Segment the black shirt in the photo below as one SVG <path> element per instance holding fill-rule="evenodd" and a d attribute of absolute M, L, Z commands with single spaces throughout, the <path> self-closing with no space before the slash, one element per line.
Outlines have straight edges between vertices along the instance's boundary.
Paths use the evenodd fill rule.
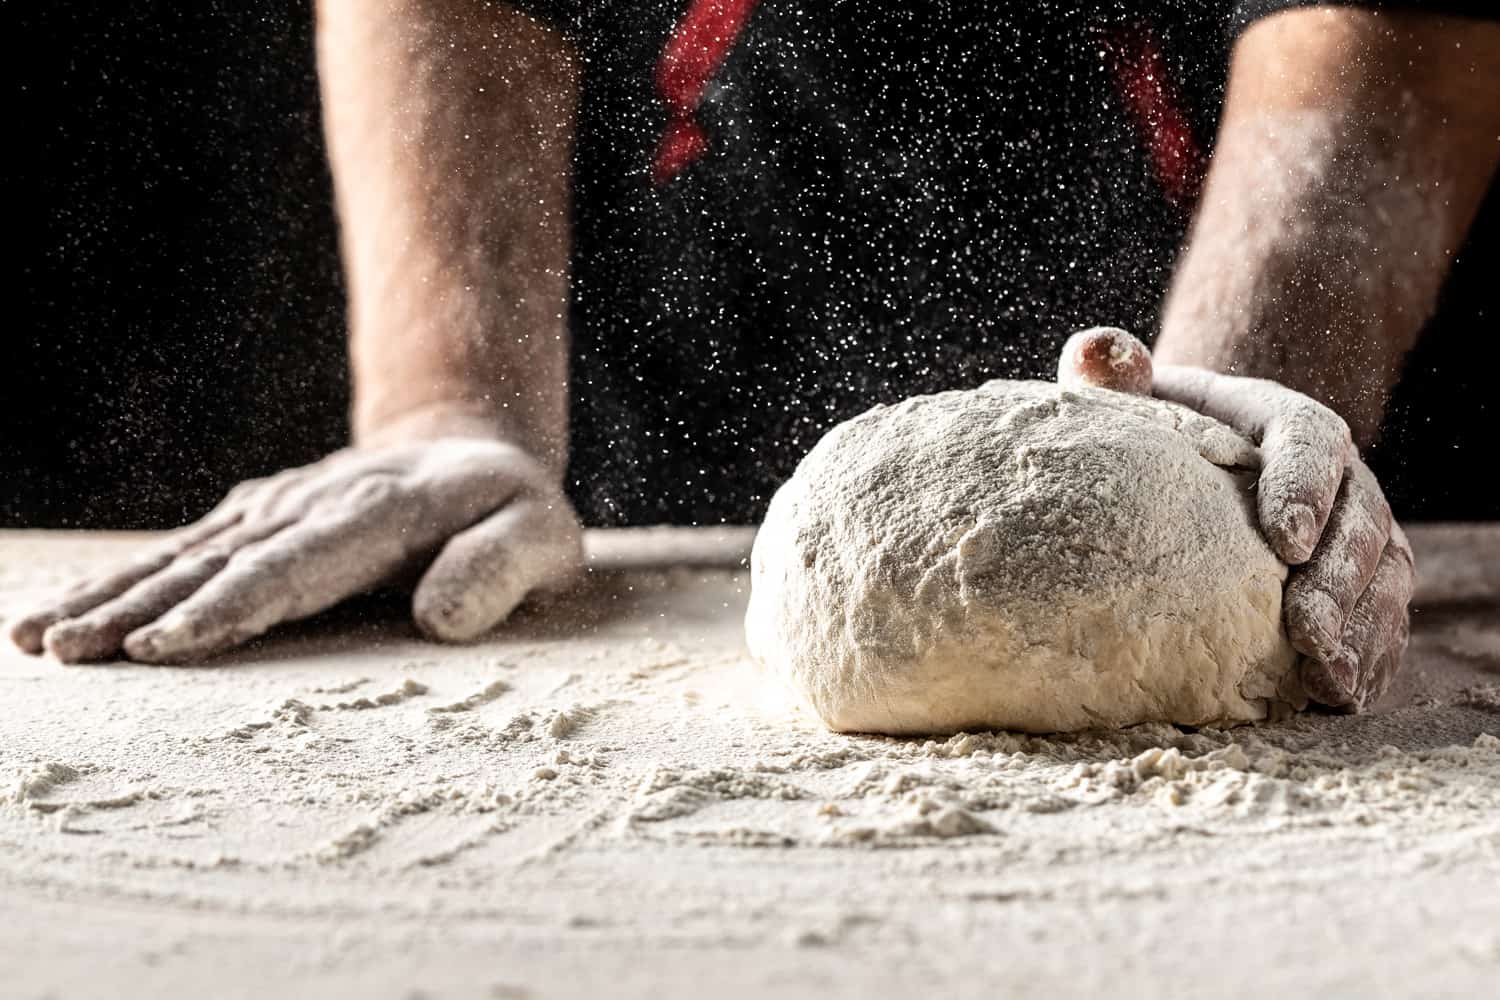
<path fill-rule="evenodd" d="M 548 5 L 549 15 L 577 38 L 585 56 L 585 95 L 579 139 L 575 280 L 574 451 L 569 487 L 587 520 L 596 523 L 751 521 L 821 432 L 873 404 L 999 377 L 1050 377 L 1061 341 L 1075 328 L 1111 322 L 1149 337 L 1190 209 L 1194 173 L 1210 140 L 1231 38 L 1248 20 L 1293 3 L 1150 5 L 1150 17 L 1111 3 L 894 4 L 862 0 L 806 5 L 699 1 L 682 4 Z M 1447 360 L 1456 328 L 1484 317 L 1489 297 L 1473 298 L 1464 279 L 1468 253 L 1394 403 L 1378 465 L 1401 514 L 1446 517 L 1500 516 L 1500 503 L 1466 496 L 1463 467 L 1488 455 L 1477 431 L 1494 416 L 1482 385 Z M 670 54 L 708 11 L 705 31 L 723 62 L 696 67 L 702 88 L 674 79 Z M 686 157 L 672 155 L 685 117 L 697 134 Z M 1493 206 L 1478 232 L 1492 238 Z M 1159 135 L 1164 118 L 1183 135 Z"/>
<path fill-rule="evenodd" d="M 1212 139 L 1233 32 L 1277 4 L 1236 9 L 1210 0 L 899 4 L 858 0 L 797 4 L 784 0 L 578 0 L 544 3 L 546 16 L 575 36 L 586 61 L 578 162 L 572 494 L 590 523 L 749 521 L 820 433 L 873 403 L 996 377 L 1049 376 L 1061 338 L 1081 325 L 1112 321 L 1148 335 L 1188 218 L 1194 174 Z M 127 6 L 58 2 L 16 8 L 16 156 L 9 165 L 17 270 L 6 392 L 0 395 L 0 525 L 163 528 L 203 514 L 234 481 L 312 460 L 346 440 L 347 379 L 336 232 L 321 136 L 310 7 Z M 1375 467 L 1403 517 L 1500 517 L 1500 495 L 1471 486 L 1493 453 L 1496 292 L 1500 199 L 1491 194 L 1393 401 Z M 673 114 L 657 71 L 694 7 L 718 14 L 700 37 L 728 37 L 694 107 Z M 658 169 L 666 135 L 681 139 L 676 172 Z M 1483 15 L 1485 3 L 1406 5 Z M 679 66 L 665 79 L 681 98 L 694 79 Z"/>
<path fill-rule="evenodd" d="M 574 456 L 569 487 L 589 521 L 754 521 L 777 486 L 824 430 L 877 402 L 1004 377 L 1048 376 L 1062 339 L 1074 329 L 1106 321 L 1148 331 L 1188 216 L 1164 194 L 1118 89 L 1120 44 L 1147 45 L 1163 65 L 1176 66 L 1178 110 L 1199 136 L 1210 133 L 1213 86 L 1190 89 L 1222 55 L 1222 19 L 1178 11 L 1174 21 L 1147 25 L 1109 5 L 901 5 L 854 0 L 840 4 L 756 4 L 692 116 L 707 140 L 702 153 L 662 180 L 658 155 L 673 118 L 658 84 L 660 58 L 683 10 L 592 11 L 569 22 L 585 52 L 585 94 L 579 138 L 574 301 Z"/>

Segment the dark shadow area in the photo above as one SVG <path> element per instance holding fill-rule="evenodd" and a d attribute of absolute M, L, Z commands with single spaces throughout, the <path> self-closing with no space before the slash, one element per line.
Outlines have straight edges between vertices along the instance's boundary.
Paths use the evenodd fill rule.
<path fill-rule="evenodd" d="M 774 488 L 825 429 L 875 403 L 1001 377 L 1046 377 L 1069 330 L 1106 321 L 1149 333 L 1188 217 L 1166 199 L 1124 114 L 1100 44 L 1114 32 L 1150 28 L 1200 142 L 1212 139 L 1230 42 L 1227 3 L 928 5 L 918 29 L 907 6 L 853 1 L 832 5 L 760 4 L 701 111 L 713 151 L 660 190 L 643 181 L 664 120 L 653 68 L 681 3 L 594 4 L 580 31 L 588 54 L 577 154 L 573 461 L 567 487 L 589 524 L 755 522 Z M 11 195 L 12 295 L 0 421 L 0 527 L 148 528 L 178 525 L 203 513 L 236 481 L 315 459 L 347 439 L 343 291 L 313 52 L 313 5 L 303 2 L 104 5 L 67 1 L 4 7 L 14 102 L 4 180 Z M 1374 464 L 1402 517 L 1500 519 L 1500 493 L 1474 488 L 1473 471 L 1493 463 L 1487 431 L 1500 417 L 1490 375 L 1500 363 L 1494 275 L 1500 258 L 1500 198 L 1492 192 L 1396 397 Z"/>
<path fill-rule="evenodd" d="M 303 661 L 357 652 L 363 657 L 397 644 L 408 654 L 390 661 L 389 670 L 401 669 L 413 660 L 422 660 L 421 646 L 430 644 L 433 650 L 464 648 L 502 653 L 509 644 L 579 637 L 630 614 L 639 600 L 631 589 L 630 574 L 622 572 L 594 572 L 566 592 L 529 599 L 501 626 L 472 642 L 453 646 L 434 643 L 422 636 L 411 619 L 410 592 L 392 589 L 355 597 L 310 618 L 277 627 L 264 636 L 187 669 L 215 669 Z"/>

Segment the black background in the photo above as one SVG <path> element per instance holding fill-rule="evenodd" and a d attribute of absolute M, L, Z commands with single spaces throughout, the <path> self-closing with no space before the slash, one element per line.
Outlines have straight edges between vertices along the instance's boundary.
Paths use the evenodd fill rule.
<path fill-rule="evenodd" d="M 14 324 L 9 335 L 0 424 L 0 519 L 11 526 L 171 526 L 204 511 L 234 480 L 316 457 L 344 441 L 347 398 L 341 287 L 329 181 L 319 127 L 309 8 L 301 2 L 236 6 L 162 3 L 9 5 L 16 129 L 10 145 Z"/>
<path fill-rule="evenodd" d="M 574 456 L 568 487 L 590 523 L 749 521 L 821 430 L 875 402 L 996 377 L 1048 376 L 1058 343 L 1074 327 L 1109 321 L 1148 331 L 1186 221 L 1161 198 L 1109 93 L 1091 31 L 1133 19 L 1125 9 L 1031 4 L 981 33 L 944 8 L 918 31 L 876 3 L 847 3 L 823 17 L 765 2 L 702 113 L 720 143 L 709 158 L 663 192 L 639 182 L 661 119 L 650 91 L 650 66 L 676 8 L 610 19 L 609 43 L 592 42 L 579 142 Z M 0 525 L 14 527 L 164 527 L 198 516 L 234 481 L 315 459 L 346 440 L 348 392 L 336 226 L 319 125 L 310 5 L 303 3 L 54 5 L 7 8 L 14 123 L 8 163 L 11 325 L 0 382 Z M 1376 464 L 1401 515 L 1432 518 L 1500 517 L 1500 504 L 1476 479 L 1490 465 L 1496 316 L 1492 306 L 1500 209 L 1493 194 L 1398 396 Z M 1201 136 L 1210 136 L 1228 48 L 1224 12 L 1213 4 L 1156 7 L 1155 19 Z M 994 51 L 990 68 L 933 70 L 931 56 Z M 874 180 L 854 239 L 837 214 Z M 829 234 L 845 240 L 839 269 L 810 251 Z M 913 266 L 973 253 L 963 276 Z M 913 167 L 896 159 L 915 144 L 927 159 Z M 992 187 L 953 182 L 965 172 L 987 176 Z M 984 144 L 950 140 L 957 131 L 983 133 Z"/>

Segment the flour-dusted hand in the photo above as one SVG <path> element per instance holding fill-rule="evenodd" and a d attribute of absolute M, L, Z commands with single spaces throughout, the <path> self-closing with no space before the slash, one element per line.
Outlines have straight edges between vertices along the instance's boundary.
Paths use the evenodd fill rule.
<path fill-rule="evenodd" d="M 530 591 L 561 583 L 581 564 L 581 529 L 560 488 L 567 438 L 573 134 L 580 86 L 579 53 L 570 38 L 508 4 L 392 3 L 319 0 L 317 22 L 318 76 L 347 281 L 354 447 L 309 466 L 240 487 L 202 522 L 107 575 L 97 576 L 12 623 L 11 634 L 21 648 L 71 661 L 127 656 L 152 662 L 191 662 L 385 582 L 404 582 L 425 569 L 414 595 L 413 614 L 422 631 L 438 639 L 470 639 L 500 622 Z"/>
<path fill-rule="evenodd" d="M 1146 365 L 1153 394 L 1219 420 L 1255 441 L 1262 453 L 1256 500 L 1261 529 L 1275 553 L 1292 568 L 1284 598 L 1284 620 L 1291 643 L 1304 657 L 1301 677 L 1311 696 L 1325 705 L 1358 712 L 1376 702 L 1397 672 L 1409 635 L 1409 603 L 1416 583 L 1412 552 L 1375 478 L 1360 457 L 1344 420 L 1316 400 L 1272 381 L 1224 375 L 1192 366 Z M 1122 331 L 1104 328 L 1074 334 L 1061 354 L 1059 382 L 1139 391 L 1140 343 Z"/>
<path fill-rule="evenodd" d="M 1327 705 L 1354 711 L 1370 707 L 1384 692 L 1400 667 L 1409 637 L 1409 607 L 1416 581 L 1414 557 L 1407 538 L 1393 517 L 1375 478 L 1351 444 L 1339 492 L 1325 530 L 1311 558 L 1291 573 L 1284 601 L 1285 620 L 1290 641 L 1305 657 L 1301 675 L 1311 697 Z"/>
<path fill-rule="evenodd" d="M 413 618 L 424 633 L 439 640 L 472 639 L 499 623 L 533 590 L 563 584 L 581 565 L 581 530 L 569 503 L 543 467 L 518 447 L 474 436 L 440 438 L 342 450 L 314 464 L 239 485 L 205 518 L 111 572 L 83 582 L 13 621 L 11 639 L 27 653 L 46 651 L 67 663 L 120 657 L 154 663 L 194 662 L 261 634 L 280 623 L 302 618 L 426 565 L 413 599 Z"/>
<path fill-rule="evenodd" d="M 1412 553 L 1378 484 L 1352 443 L 1347 425 L 1336 413 L 1309 397 L 1271 381 L 1223 375 L 1197 368 L 1161 365 L 1155 369 L 1154 393 L 1225 422 L 1257 442 L 1263 456 L 1256 497 L 1262 529 L 1277 555 L 1294 568 L 1287 584 L 1283 613 L 1290 640 L 1304 657 L 1303 681 L 1312 697 L 1329 706 L 1357 712 L 1375 703 L 1399 668 L 1409 634 L 1409 604 L 1416 581 Z"/>

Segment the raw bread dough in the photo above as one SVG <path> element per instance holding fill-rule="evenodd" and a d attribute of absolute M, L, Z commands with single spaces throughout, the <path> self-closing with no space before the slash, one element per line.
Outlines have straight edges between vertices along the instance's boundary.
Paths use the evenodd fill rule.
<path fill-rule="evenodd" d="M 1250 487 L 1260 457 L 1252 443 L 1218 422 L 1172 403 L 1100 389 L 1065 389 L 1051 383 L 996 381 L 972 391 L 945 392 L 876 408 L 829 431 L 776 494 L 754 547 L 747 636 L 753 657 L 791 683 L 833 730 L 898 734 L 943 733 L 979 727 L 1049 732 L 1163 721 L 1185 724 L 1262 719 L 1280 706 L 1305 707 L 1294 654 L 1280 623 L 1286 571 L 1257 529 Z"/>

